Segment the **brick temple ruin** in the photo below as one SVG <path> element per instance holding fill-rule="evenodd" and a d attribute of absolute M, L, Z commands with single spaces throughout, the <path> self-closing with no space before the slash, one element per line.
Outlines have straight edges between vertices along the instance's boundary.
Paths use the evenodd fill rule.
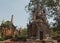
<path fill-rule="evenodd" d="M 14 36 L 14 32 L 16 28 L 14 24 L 13 23 L 13 14 L 11 17 L 11 21 L 8 20 L 8 21 L 2 23 L 0 27 L 0 37 L 12 36 Z"/>
<path fill-rule="evenodd" d="M 34 8 L 33 14 L 33 18 L 32 23 L 30 20 L 28 24 L 27 23 L 28 33 L 28 38 L 41 39 L 39 40 L 47 39 L 45 38 L 50 37 L 50 31 L 47 20 L 46 15 L 45 9 L 44 8 L 42 4 L 42 7 L 40 7 L 38 2 L 40 1 L 37 0 L 37 4 L 35 5 L 38 6 Z"/>

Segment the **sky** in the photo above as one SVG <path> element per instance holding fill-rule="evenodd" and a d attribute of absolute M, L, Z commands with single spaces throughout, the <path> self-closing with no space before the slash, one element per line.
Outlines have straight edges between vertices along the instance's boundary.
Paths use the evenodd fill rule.
<path fill-rule="evenodd" d="M 13 21 L 15 26 L 20 27 L 27 27 L 27 24 L 29 20 L 28 17 L 29 19 L 29 15 L 25 10 L 25 6 L 28 5 L 28 4 L 30 0 L 0 0 L 0 25 L 2 22 L 4 18 L 4 21 L 8 21 L 7 20 L 11 21 L 11 16 L 14 15 L 14 20 Z M 54 21 L 52 20 L 54 19 L 49 19 L 50 22 Z"/>
<path fill-rule="evenodd" d="M 3 19 L 5 20 L 3 21 L 7 21 L 7 20 L 11 21 L 11 15 L 14 15 L 14 21 L 13 21 L 15 26 L 20 27 L 26 27 L 26 26 L 28 22 L 29 15 L 25 10 L 25 6 L 28 5 L 29 1 L 29 0 L 0 0 L 0 25 Z"/>

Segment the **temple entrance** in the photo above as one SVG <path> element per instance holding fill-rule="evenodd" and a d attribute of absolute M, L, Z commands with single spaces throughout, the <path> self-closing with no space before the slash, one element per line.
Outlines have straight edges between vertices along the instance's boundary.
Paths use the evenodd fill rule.
<path fill-rule="evenodd" d="M 40 31 L 40 40 L 43 40 L 43 33 L 44 32 Z"/>

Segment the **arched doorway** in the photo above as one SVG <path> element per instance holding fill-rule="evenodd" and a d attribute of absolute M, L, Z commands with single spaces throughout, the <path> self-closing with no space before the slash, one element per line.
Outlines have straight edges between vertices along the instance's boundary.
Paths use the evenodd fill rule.
<path fill-rule="evenodd" d="M 43 31 L 40 31 L 40 40 L 43 40 Z"/>

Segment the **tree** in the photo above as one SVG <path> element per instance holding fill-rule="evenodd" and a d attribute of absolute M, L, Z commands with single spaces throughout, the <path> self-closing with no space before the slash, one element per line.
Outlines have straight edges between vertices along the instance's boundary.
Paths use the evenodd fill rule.
<path fill-rule="evenodd" d="M 60 1 L 58 0 L 30 0 L 29 4 L 26 6 L 27 9 L 30 14 L 30 19 L 28 20 L 32 21 L 33 17 L 33 14 L 36 8 L 37 8 L 37 4 L 35 3 L 39 3 L 39 6 L 43 9 L 45 9 L 45 11 L 47 11 L 49 12 L 46 12 L 46 13 L 47 17 L 47 19 L 51 19 L 49 18 L 53 19 L 51 18 L 54 17 L 53 21 L 54 19 L 56 22 L 52 24 L 58 25 L 57 24 L 58 21 L 55 19 L 57 16 L 58 12 L 60 12 L 59 7 L 59 3 Z M 40 2 L 37 2 L 38 1 Z M 48 9 L 46 9 L 46 8 L 47 8 Z"/>
<path fill-rule="evenodd" d="M 55 23 L 53 24 L 53 26 L 59 27 L 60 24 L 60 21 L 59 21 L 60 19 L 59 19 L 60 13 L 59 12 L 60 12 L 60 4 L 59 3 L 60 3 L 60 1 L 59 0 L 53 0 L 54 2 L 52 3 L 52 7 L 50 7 L 51 5 L 48 6 L 50 10 L 48 10 L 49 12 L 48 14 L 50 15 L 50 18 L 52 16 L 55 18 L 53 20 L 55 20 Z M 52 0 L 51 1 L 52 2 Z M 50 13 L 52 13 L 50 14 Z M 54 3 L 54 4 L 53 4 Z"/>
<path fill-rule="evenodd" d="M 45 11 L 47 19 L 47 20 L 51 18 L 52 20 L 52 17 L 54 21 L 55 19 L 55 23 L 53 22 L 52 24 L 54 28 L 56 29 L 52 31 L 58 30 L 57 29 L 57 28 L 54 27 L 58 27 L 56 26 L 60 27 L 59 24 L 60 24 L 60 20 L 59 22 L 60 18 L 59 20 L 58 17 L 60 13 L 59 14 L 60 10 L 60 6 L 59 3 L 60 1 L 58 0 L 30 0 L 29 4 L 27 5 L 29 6 L 26 6 L 27 9 L 30 14 L 30 21 L 34 20 L 33 19 L 33 16 L 36 9 L 37 8 L 38 8 L 37 5 L 37 3 L 40 8 L 45 10 L 46 12 Z M 40 9 L 38 9 L 38 10 L 39 10 Z M 42 11 L 42 10 L 41 9 L 41 11 Z M 51 25 L 51 24 L 50 23 L 50 25 Z"/>

